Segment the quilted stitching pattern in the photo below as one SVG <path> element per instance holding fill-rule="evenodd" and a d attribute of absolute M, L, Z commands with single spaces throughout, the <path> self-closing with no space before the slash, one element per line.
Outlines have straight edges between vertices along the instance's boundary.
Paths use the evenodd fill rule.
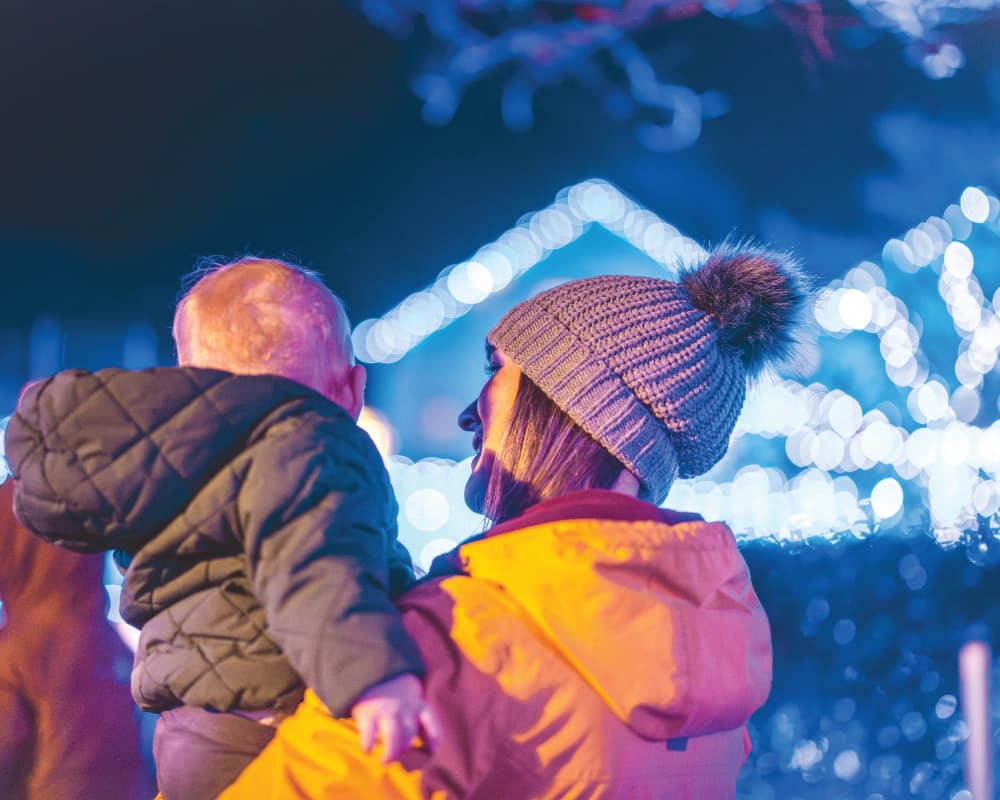
<path fill-rule="evenodd" d="M 184 703 L 218 709 L 270 707 L 300 690 L 302 681 L 268 631 L 264 609 L 253 591 L 236 501 L 243 479 L 270 430 L 294 422 L 308 435 L 310 419 L 336 420 L 356 431 L 345 414 L 305 386 L 272 377 L 249 378 L 211 370 L 158 369 L 143 371 L 65 372 L 27 389 L 7 431 L 7 455 L 18 483 L 18 512 L 35 531 L 67 548 L 92 551 L 122 549 L 131 556 L 122 599 L 122 616 L 143 628 L 133 676 L 133 694 L 142 708 L 157 711 Z M 343 445 L 357 458 L 358 433 L 352 432 Z"/>

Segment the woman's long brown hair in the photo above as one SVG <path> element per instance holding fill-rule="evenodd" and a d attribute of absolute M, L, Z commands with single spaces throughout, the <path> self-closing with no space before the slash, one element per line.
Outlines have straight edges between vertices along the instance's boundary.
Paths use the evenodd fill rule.
<path fill-rule="evenodd" d="M 618 460 L 593 439 L 549 399 L 527 376 L 522 373 L 515 398 L 508 429 L 493 466 L 487 486 L 483 514 L 496 524 L 518 515 L 535 503 L 574 491 L 589 488 L 611 488 L 624 468 Z"/>

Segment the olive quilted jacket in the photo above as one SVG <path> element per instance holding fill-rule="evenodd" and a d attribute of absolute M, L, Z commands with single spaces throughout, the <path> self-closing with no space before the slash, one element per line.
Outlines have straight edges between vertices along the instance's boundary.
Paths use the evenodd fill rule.
<path fill-rule="evenodd" d="M 125 573 L 121 612 L 125 619 L 142 630 L 132 677 L 133 696 L 143 709 L 158 711 L 184 704 L 220 710 L 273 708 L 299 696 L 305 683 L 337 714 L 344 714 L 365 688 L 402 672 L 423 673 L 419 654 L 390 599 L 414 579 L 409 555 L 396 539 L 396 505 L 384 466 L 371 440 L 339 407 L 299 383 L 272 376 L 243 376 L 196 368 L 160 368 L 136 372 L 68 370 L 25 388 L 6 432 L 6 455 L 16 483 L 15 511 L 27 526 L 50 542 L 81 552 L 113 550 Z"/>

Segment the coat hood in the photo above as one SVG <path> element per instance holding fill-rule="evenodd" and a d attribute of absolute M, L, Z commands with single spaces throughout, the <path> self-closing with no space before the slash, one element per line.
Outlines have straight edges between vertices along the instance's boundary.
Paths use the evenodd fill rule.
<path fill-rule="evenodd" d="M 32 494 L 17 490 L 14 508 L 22 522 L 51 542 L 82 553 L 118 549 L 133 554 L 159 529 L 183 511 L 202 486 L 231 460 L 233 453 L 242 448 L 261 422 L 291 412 L 286 401 L 300 398 L 337 408 L 308 387 L 277 376 L 240 376 L 216 370 L 189 368 L 159 368 L 134 372 L 112 368 L 93 373 L 71 369 L 26 387 L 5 432 L 6 456 L 13 475 L 32 487 Z"/>
<path fill-rule="evenodd" d="M 533 622 L 536 635 L 573 667 L 618 717 L 643 738 L 660 740 L 738 729 L 766 699 L 770 689 L 772 665 L 769 623 L 750 582 L 749 572 L 728 526 L 685 516 L 636 519 L 634 514 L 625 519 L 587 518 L 555 520 L 520 528 L 505 525 L 503 531 L 465 544 L 457 552 L 464 573 L 499 585 Z M 627 498 L 622 505 L 641 504 Z"/>

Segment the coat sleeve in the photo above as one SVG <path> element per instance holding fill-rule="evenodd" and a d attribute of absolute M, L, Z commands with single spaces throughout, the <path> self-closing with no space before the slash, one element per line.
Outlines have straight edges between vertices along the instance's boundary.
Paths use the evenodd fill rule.
<path fill-rule="evenodd" d="M 423 678 L 423 666 L 416 647 L 404 629 L 390 595 L 391 563 L 397 573 L 407 566 L 396 541 L 395 503 L 384 466 L 369 438 L 346 418 L 307 424 L 300 419 L 287 421 L 268 433 L 255 446 L 238 495 L 237 510 L 255 593 L 264 607 L 270 633 L 299 673 L 335 716 L 346 716 L 358 696 L 371 686 L 403 673 L 414 673 Z"/>
<path fill-rule="evenodd" d="M 398 514 L 398 507 L 393 497 L 391 516 L 392 522 L 392 537 L 393 543 L 390 549 L 389 564 L 390 576 L 389 583 L 391 596 L 396 599 L 415 584 L 416 578 L 415 570 L 410 553 L 402 543 L 398 541 L 398 527 L 396 521 Z"/>
<path fill-rule="evenodd" d="M 0 797 L 19 797 L 24 790 L 30 772 L 32 745 L 32 715 L 24 698 L 15 688 L 0 681 Z"/>

